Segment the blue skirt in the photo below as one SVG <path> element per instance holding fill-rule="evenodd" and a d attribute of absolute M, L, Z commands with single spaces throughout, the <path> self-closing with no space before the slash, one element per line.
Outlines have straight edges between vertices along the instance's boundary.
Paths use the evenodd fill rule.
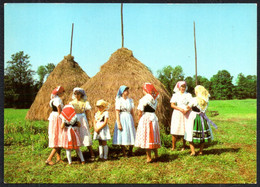
<path fill-rule="evenodd" d="M 116 145 L 134 145 L 135 141 L 136 132 L 135 131 L 134 123 L 132 115 L 128 112 L 120 112 L 120 120 L 122 128 L 122 131 L 118 129 L 117 121 L 115 124 L 113 139 L 113 144 Z"/>

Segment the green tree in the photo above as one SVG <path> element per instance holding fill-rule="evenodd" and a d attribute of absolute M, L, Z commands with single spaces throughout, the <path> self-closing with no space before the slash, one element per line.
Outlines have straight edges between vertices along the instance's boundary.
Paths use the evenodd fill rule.
<path fill-rule="evenodd" d="M 189 76 L 185 78 L 186 83 L 188 87 L 187 92 L 191 93 L 192 95 L 196 94 L 194 92 L 194 89 L 196 85 L 195 84 L 195 80 L 191 77 Z"/>
<path fill-rule="evenodd" d="M 173 93 L 173 89 L 175 85 L 179 80 L 183 80 L 184 79 L 184 75 L 183 70 L 181 66 L 176 66 L 174 69 L 171 65 L 165 67 L 161 70 L 158 70 L 157 72 L 158 78 L 166 88 L 171 95 Z"/>
<path fill-rule="evenodd" d="M 29 57 L 30 58 L 27 54 L 25 55 L 23 51 L 21 51 L 11 55 L 11 60 L 7 62 L 7 67 L 5 70 L 5 87 L 6 91 L 4 92 L 6 100 L 5 101 L 5 106 L 8 106 L 20 108 L 25 108 L 29 107 L 33 100 L 35 95 L 33 92 L 34 81 L 33 79 L 34 71 L 30 69 L 31 65 L 29 61 Z"/>
<path fill-rule="evenodd" d="M 211 76 L 210 83 L 211 81 L 210 88 L 211 98 L 214 99 L 220 100 L 221 99 L 225 100 L 228 99 L 232 99 L 233 97 L 233 90 L 234 86 L 232 83 L 233 76 L 231 76 L 229 72 L 226 70 L 220 70 L 222 71 L 218 71 L 218 73 L 212 77 Z"/>
<path fill-rule="evenodd" d="M 54 70 L 55 66 L 53 63 L 48 63 L 45 67 L 47 71 L 46 77 L 47 76 L 48 77 L 50 73 Z"/>
<path fill-rule="evenodd" d="M 208 91 L 210 87 L 210 82 L 206 77 L 198 76 L 197 75 L 198 85 L 201 85 L 204 86 Z M 196 79 L 194 75 L 194 81 L 195 83 L 195 79 Z"/>
<path fill-rule="evenodd" d="M 257 79 L 258 78 L 254 75 L 250 75 L 246 76 L 242 73 L 239 73 L 237 78 L 236 81 L 237 86 L 236 86 L 234 90 L 235 92 L 236 98 L 239 99 L 252 98 L 256 98 Z"/>
<path fill-rule="evenodd" d="M 55 67 L 56 66 L 52 63 L 48 63 L 48 64 L 44 66 L 42 65 L 38 67 L 37 72 L 37 73 L 39 77 L 39 85 L 38 83 L 39 88 L 43 85 L 44 81 L 44 79 L 48 77 L 51 72 L 52 72 Z"/>
<path fill-rule="evenodd" d="M 37 73 L 39 77 L 40 86 L 40 88 L 42 84 L 43 84 L 45 76 L 46 76 L 47 72 L 47 71 L 46 67 L 41 65 L 41 66 L 38 67 L 37 72 Z"/>

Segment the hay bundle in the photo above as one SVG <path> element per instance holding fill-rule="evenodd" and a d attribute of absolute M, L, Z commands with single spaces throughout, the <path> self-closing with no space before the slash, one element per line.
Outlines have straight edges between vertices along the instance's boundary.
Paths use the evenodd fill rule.
<path fill-rule="evenodd" d="M 93 109 L 90 113 L 90 115 L 93 119 L 94 114 L 97 110 L 95 106 L 96 100 L 103 99 L 107 101 L 111 104 L 109 111 L 109 120 L 108 122 L 111 130 L 113 129 L 115 121 L 115 98 L 118 90 L 121 85 L 125 85 L 130 88 L 130 92 L 129 97 L 134 100 L 135 110 L 135 122 L 138 123 L 137 112 L 137 108 L 139 101 L 143 95 L 142 87 L 145 82 L 151 82 L 156 88 L 159 91 L 160 95 L 157 109 L 156 114 L 159 120 L 159 123 L 168 126 L 170 121 L 171 114 L 170 101 L 170 96 L 160 81 L 154 77 L 152 73 L 148 69 L 148 68 L 134 57 L 132 51 L 125 48 L 119 48 L 116 52 L 112 54 L 109 60 L 105 64 L 101 66 L 100 72 L 99 72 L 86 83 L 81 86 L 86 92 L 89 101 Z"/>
<path fill-rule="evenodd" d="M 67 103 L 71 100 L 70 96 L 72 92 L 74 87 L 79 87 L 85 83 L 90 79 L 88 75 L 84 72 L 78 64 L 78 63 L 74 61 L 74 57 L 70 55 L 67 56 L 64 56 L 64 58 L 55 68 L 48 77 L 46 81 L 40 89 L 36 96 L 36 97 L 28 112 L 27 111 L 26 119 L 31 120 L 47 120 L 51 112 L 51 107 L 49 106 L 50 96 L 51 93 L 53 89 L 59 85 L 63 86 L 65 89 L 65 93 L 63 97 L 62 97 L 64 105 L 65 104 L 69 104 Z"/>

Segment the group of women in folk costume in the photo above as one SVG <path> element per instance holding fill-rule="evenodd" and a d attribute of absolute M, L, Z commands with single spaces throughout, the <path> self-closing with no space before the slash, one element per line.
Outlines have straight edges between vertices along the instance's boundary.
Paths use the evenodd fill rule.
<path fill-rule="evenodd" d="M 198 85 L 194 88 L 196 97 L 192 97 L 191 94 L 186 92 L 187 86 L 185 81 L 178 81 L 173 91 L 175 92 L 172 97 L 170 101 L 171 102 L 171 106 L 174 110 L 172 116 L 171 123 L 172 145 L 172 150 L 174 150 L 176 146 L 176 142 L 177 136 L 183 136 L 183 141 L 182 152 L 185 148 L 185 142 L 188 141 L 190 145 L 191 153 L 190 155 L 193 156 L 195 155 L 195 149 L 194 144 L 199 144 L 200 148 L 199 153 L 200 156 L 203 152 L 204 144 L 209 143 L 213 140 L 213 134 L 210 125 L 212 125 L 216 128 L 218 127 L 210 120 L 208 118 L 205 113 L 207 109 L 210 95 L 208 91 L 201 85 Z"/>
<path fill-rule="evenodd" d="M 161 146 L 160 133 L 158 119 L 155 113 L 158 101 L 159 93 L 151 83 L 145 83 L 143 87 L 143 96 L 140 100 L 137 108 L 139 121 L 137 129 L 135 131 L 134 114 L 134 101 L 129 97 L 129 87 L 122 85 L 118 91 L 115 100 L 116 120 L 114 129 L 113 140 L 113 145 L 120 145 L 124 156 L 133 155 L 133 146 L 141 148 L 146 150 L 147 158 L 147 163 L 158 160 L 158 150 Z M 66 154 L 68 159 L 68 163 L 71 164 L 71 150 L 75 149 L 83 165 L 85 160 L 80 149 L 81 146 L 87 146 L 90 152 L 92 162 L 95 158 L 92 147 L 92 138 L 87 118 L 88 111 L 91 110 L 85 91 L 81 88 L 73 88 L 72 101 L 67 105 L 63 106 L 61 98 L 65 91 L 63 87 L 59 86 L 52 91 L 50 104 L 52 111 L 49 118 L 49 147 L 53 148 L 49 157 L 45 162 L 49 165 L 53 165 L 52 158 L 57 152 L 57 158 L 56 162 L 62 161 L 60 155 L 61 148 L 66 149 Z M 172 149 L 175 149 L 177 136 L 184 136 L 183 145 L 183 150 L 185 147 L 185 140 L 190 142 L 191 155 L 195 155 L 194 144 L 201 143 L 199 154 L 202 154 L 203 147 L 205 142 L 210 142 L 213 137 L 210 124 L 216 125 L 206 117 L 205 112 L 207 108 L 209 93 L 202 85 L 195 88 L 196 97 L 192 98 L 191 94 L 186 92 L 187 88 L 185 81 L 179 81 L 174 88 L 174 93 L 171 99 L 171 106 L 174 110 L 172 116 L 171 126 L 172 142 Z M 108 159 L 108 150 L 107 141 L 111 139 L 108 123 L 109 114 L 108 111 L 110 104 L 102 99 L 97 101 L 96 106 L 98 110 L 94 117 L 94 134 L 93 139 L 99 141 L 99 159 L 104 161 Z M 152 150 L 156 156 L 153 160 L 151 157 Z M 130 147 L 127 155 L 126 146 Z"/>

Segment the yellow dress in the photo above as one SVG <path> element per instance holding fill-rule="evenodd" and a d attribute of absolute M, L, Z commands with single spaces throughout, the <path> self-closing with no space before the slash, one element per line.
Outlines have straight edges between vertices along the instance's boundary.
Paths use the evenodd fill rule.
<path fill-rule="evenodd" d="M 88 101 L 86 101 L 83 99 L 79 100 L 75 99 L 69 103 L 72 105 L 73 105 L 74 108 L 77 116 L 81 124 L 80 129 L 79 127 L 80 132 L 80 136 L 81 142 L 83 146 L 91 146 L 92 144 L 92 138 L 90 132 L 89 126 L 85 113 L 86 110 L 91 110 L 91 107 Z"/>

